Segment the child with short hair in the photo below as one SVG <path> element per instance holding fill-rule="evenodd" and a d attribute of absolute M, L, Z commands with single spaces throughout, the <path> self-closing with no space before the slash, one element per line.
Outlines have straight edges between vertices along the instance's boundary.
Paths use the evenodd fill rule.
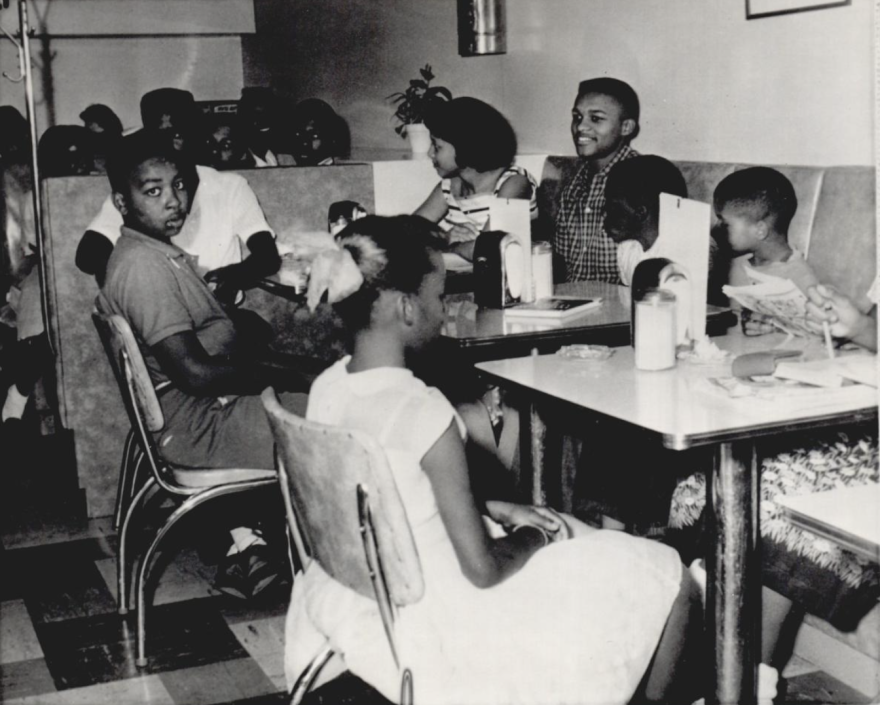
<path fill-rule="evenodd" d="M 156 433 L 156 448 L 165 460 L 182 467 L 274 469 L 272 434 L 258 395 L 270 383 L 291 391 L 282 394 L 282 403 L 296 413 L 304 412 L 308 380 L 298 372 L 261 365 L 193 264 L 193 258 L 171 242 L 183 228 L 187 218 L 194 165 L 153 133 L 142 131 L 122 139 L 108 166 L 114 204 L 124 218 L 120 238 L 108 262 L 106 279 L 95 305 L 104 313 L 122 315 L 131 326 L 154 385 L 161 390 L 159 397 L 165 421 L 164 429 Z M 262 540 L 243 526 L 232 530 L 234 545 L 218 573 L 217 588 L 246 598 L 262 590 L 277 577 Z"/>
<path fill-rule="evenodd" d="M 609 171 L 605 189 L 605 209 L 604 228 L 607 235 L 617 246 L 617 258 L 620 280 L 625 285 L 630 286 L 637 265 L 643 260 L 651 257 L 651 249 L 659 238 L 660 194 L 665 193 L 687 198 L 687 187 L 681 172 L 669 161 L 659 156 L 647 155 L 637 157 L 618 163 Z"/>
<path fill-rule="evenodd" d="M 636 92 L 625 82 L 615 78 L 604 77 L 581 81 L 572 111 L 571 131 L 576 150 L 581 162 L 574 176 L 563 189 L 555 223 L 554 252 L 564 271 L 557 279 L 568 281 L 597 280 L 620 283 L 616 244 L 604 233 L 605 189 L 608 175 L 613 165 L 639 155 L 629 145 L 639 132 L 640 103 Z"/>
<path fill-rule="evenodd" d="M 475 239 L 488 225 L 491 198 L 529 199 L 531 220 L 536 220 L 538 213 L 536 196 L 537 182 L 528 171 L 514 164 L 517 148 L 516 135 L 511 125 L 501 113 L 488 104 L 475 98 L 461 97 L 438 105 L 426 116 L 425 123 L 431 133 L 431 147 L 429 155 L 441 180 L 426 200 L 414 213 L 440 225 L 453 251 L 468 259 L 472 259 Z"/>
<path fill-rule="evenodd" d="M 716 187 L 713 197 L 718 223 L 715 230 L 718 238 L 725 243 L 736 257 L 731 266 L 729 284 L 736 286 L 748 285 L 754 282 L 749 275 L 751 271 L 791 280 L 805 293 L 812 286 L 818 284 L 818 280 L 802 253 L 791 247 L 788 241 L 788 227 L 797 210 L 797 198 L 792 184 L 783 174 L 772 168 L 758 166 L 736 171 L 724 178 Z M 776 331 L 775 327 L 759 314 L 743 310 L 742 315 L 743 330 L 748 334 L 755 335 Z"/>
<path fill-rule="evenodd" d="M 250 168 L 254 166 L 253 161 L 248 159 L 245 145 L 241 138 L 234 120 L 225 115 L 216 115 L 210 117 L 207 121 L 205 137 L 205 156 L 204 163 L 218 170 Z"/>
<path fill-rule="evenodd" d="M 605 190 L 605 210 L 604 229 L 610 240 L 617 244 L 617 258 L 620 282 L 631 287 L 634 273 L 639 263 L 654 256 L 651 252 L 659 237 L 660 195 L 664 193 L 687 198 L 687 186 L 680 170 L 671 162 L 656 155 L 639 155 L 616 164 L 609 170 Z M 720 288 L 726 280 L 726 266 L 722 266 L 718 245 L 714 238 L 710 236 L 707 299 L 710 304 L 727 304 Z"/>
<path fill-rule="evenodd" d="M 377 439 L 385 451 L 412 529 L 426 584 L 422 599 L 399 610 L 398 644 L 405 663 L 415 674 L 420 700 L 432 703 L 626 703 L 636 695 L 653 702 L 692 702 L 698 695 L 701 605 L 676 554 L 668 547 L 617 532 L 598 531 L 546 508 L 487 501 L 485 509 L 495 523 L 491 534 L 472 493 L 464 449 L 464 425 L 446 397 L 414 376 L 408 362 L 436 341 L 444 321 L 444 266 L 435 229 L 419 217 L 368 217 L 354 222 L 336 237 L 340 249 L 316 259 L 328 258 L 330 266 L 316 265 L 312 271 L 326 274 L 309 282 L 310 294 L 319 300 L 325 292 L 354 335 L 353 353 L 324 372 L 313 384 L 307 416 L 316 421 L 360 430 Z M 286 671 L 290 679 L 313 654 L 303 653 L 329 643 L 343 658 L 347 667 L 390 699 L 397 697 L 396 670 L 388 652 L 375 649 L 382 626 L 376 603 L 331 579 L 315 561 L 295 583 L 287 627 Z"/>
<path fill-rule="evenodd" d="M 847 486 L 859 486 L 880 481 L 876 424 L 861 424 L 839 431 L 815 432 L 764 440 L 759 447 L 763 594 L 762 661 L 782 671 L 792 652 L 794 636 L 805 612 L 816 615 L 844 631 L 852 630 L 880 596 L 880 572 L 877 567 L 844 549 L 790 523 L 775 500 L 780 496 L 809 494 Z M 832 336 L 877 351 L 876 304 L 869 315 L 859 311 L 851 299 L 818 281 L 804 256 L 788 244 L 787 231 L 798 204 L 792 184 L 779 171 L 766 167 L 754 167 L 735 172 L 718 183 L 713 200 L 719 224 L 716 232 L 735 254 L 741 254 L 731 271 L 731 283 L 750 284 L 749 270 L 792 280 L 807 296 L 807 325 L 820 334 L 823 322 L 829 323 Z M 673 493 L 669 521 L 670 528 L 687 533 L 691 527 L 701 527 L 707 481 L 701 472 L 680 482 Z M 753 336 L 777 329 L 753 315 L 743 321 L 744 332 Z M 877 303 L 877 283 L 867 295 Z"/>

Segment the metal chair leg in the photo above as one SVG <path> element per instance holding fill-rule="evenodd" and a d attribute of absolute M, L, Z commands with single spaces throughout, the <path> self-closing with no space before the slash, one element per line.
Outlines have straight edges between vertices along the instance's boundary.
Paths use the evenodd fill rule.
<path fill-rule="evenodd" d="M 414 693 L 413 694 L 414 686 L 412 673 L 409 668 L 405 668 L 402 674 L 401 686 L 400 705 L 412 705 L 413 701 Z"/>
<path fill-rule="evenodd" d="M 118 613 L 125 616 L 128 612 L 128 593 L 126 584 L 127 570 L 127 563 L 126 559 L 128 532 L 132 517 L 137 509 L 145 500 L 146 495 L 152 487 L 156 486 L 156 480 L 151 476 L 128 506 L 118 535 L 117 564 Z"/>
<path fill-rule="evenodd" d="M 118 530 L 121 523 L 123 514 L 127 507 L 128 483 L 129 475 L 132 470 L 132 446 L 135 445 L 134 436 L 134 431 L 130 429 L 125 439 L 119 475 L 117 494 L 114 516 L 113 525 L 114 530 Z"/>
<path fill-rule="evenodd" d="M 129 498 L 133 497 L 141 487 L 140 479 L 145 467 L 149 474 L 149 469 L 148 458 L 139 444 L 135 443 L 133 451 L 133 460 L 132 464 L 133 470 L 131 474 L 128 490 L 128 494 Z"/>
<path fill-rule="evenodd" d="M 146 586 L 154 556 L 160 543 L 164 537 L 177 522 L 190 511 L 205 502 L 216 497 L 250 490 L 259 485 L 241 483 L 211 487 L 189 497 L 178 507 L 173 511 L 157 534 L 149 547 L 142 557 L 138 571 L 136 603 L 137 615 L 137 639 L 136 666 L 140 668 L 146 667 L 147 661 L 145 654 L 146 626 L 145 614 L 146 610 Z M 276 482 L 274 479 L 264 484 L 272 484 Z"/>
<path fill-rule="evenodd" d="M 297 680 L 291 690 L 290 705 L 299 705 L 324 667 L 336 652 L 330 647 L 325 647 L 309 664 Z"/>

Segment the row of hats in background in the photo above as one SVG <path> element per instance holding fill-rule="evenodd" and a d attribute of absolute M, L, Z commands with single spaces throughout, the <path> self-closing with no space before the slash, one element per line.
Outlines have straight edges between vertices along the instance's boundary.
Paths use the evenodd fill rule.
<path fill-rule="evenodd" d="M 173 88 L 161 88 L 148 92 L 141 99 L 140 105 L 143 128 L 166 131 L 178 149 L 186 149 L 197 162 L 221 168 L 243 168 L 280 165 L 316 165 L 349 156 L 350 144 L 348 126 L 329 104 L 319 99 L 307 99 L 288 109 L 269 87 L 246 87 L 238 101 L 196 101 L 189 91 Z M 49 127 L 41 136 L 38 151 L 42 176 L 75 175 L 104 172 L 106 158 L 113 141 L 125 132 L 137 130 L 140 126 L 126 130 L 113 110 L 106 105 L 92 104 L 79 115 L 84 125 L 60 125 Z M 0 164 L 27 162 L 28 129 L 24 116 L 13 106 L 0 106 Z"/>

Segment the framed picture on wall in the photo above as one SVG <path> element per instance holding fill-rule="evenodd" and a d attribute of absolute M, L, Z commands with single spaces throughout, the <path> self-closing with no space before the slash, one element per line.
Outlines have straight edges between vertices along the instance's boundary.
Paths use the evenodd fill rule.
<path fill-rule="evenodd" d="M 746 19 L 756 19 L 806 11 L 851 5 L 851 0 L 746 0 Z"/>

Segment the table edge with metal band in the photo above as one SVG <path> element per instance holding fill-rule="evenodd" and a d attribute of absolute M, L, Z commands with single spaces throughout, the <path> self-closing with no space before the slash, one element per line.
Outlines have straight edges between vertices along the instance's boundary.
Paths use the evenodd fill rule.
<path fill-rule="evenodd" d="M 869 561 L 880 564 L 880 534 L 875 533 L 873 537 L 861 536 L 838 524 L 834 524 L 832 518 L 822 518 L 816 515 L 822 510 L 816 506 L 804 508 L 803 503 L 812 503 L 821 498 L 834 498 L 838 503 L 840 494 L 850 495 L 855 491 L 862 493 L 866 491 L 870 492 L 868 504 L 864 506 L 876 514 L 877 507 L 880 506 L 880 488 L 875 485 L 873 488 L 859 487 L 838 488 L 808 496 L 786 496 L 777 498 L 776 502 L 792 524 L 838 545 Z"/>

